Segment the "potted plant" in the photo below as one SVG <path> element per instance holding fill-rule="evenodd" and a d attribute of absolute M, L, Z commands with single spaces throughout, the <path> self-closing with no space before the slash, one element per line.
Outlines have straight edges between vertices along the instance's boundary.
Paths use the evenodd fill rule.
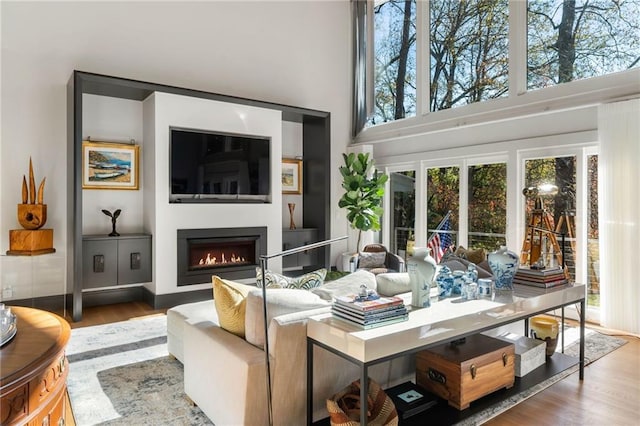
<path fill-rule="evenodd" d="M 388 175 L 373 171 L 374 163 L 367 153 L 351 154 L 343 154 L 344 164 L 339 169 L 343 179 L 342 186 L 345 192 L 339 201 L 339 208 L 347 208 L 347 218 L 352 228 L 359 230 L 356 249 L 360 251 L 362 231 L 380 230 L 380 217 L 383 211 L 381 206 L 384 193 L 384 185 L 388 179 Z"/>

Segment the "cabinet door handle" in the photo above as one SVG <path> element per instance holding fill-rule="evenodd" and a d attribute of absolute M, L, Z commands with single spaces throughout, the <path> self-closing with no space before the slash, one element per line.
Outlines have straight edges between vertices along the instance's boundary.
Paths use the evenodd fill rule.
<path fill-rule="evenodd" d="M 130 269 L 135 270 L 140 269 L 141 267 L 141 254 L 137 252 L 135 252 L 130 254 Z"/>
<path fill-rule="evenodd" d="M 103 273 L 104 271 L 105 264 L 104 255 L 94 255 L 93 258 L 93 272 L 96 273 Z"/>

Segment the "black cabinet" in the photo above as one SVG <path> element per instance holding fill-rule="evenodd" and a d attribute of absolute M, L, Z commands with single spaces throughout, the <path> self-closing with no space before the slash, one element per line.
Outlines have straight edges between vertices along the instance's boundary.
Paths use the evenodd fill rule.
<path fill-rule="evenodd" d="M 131 234 L 112 237 L 100 235 L 83 235 L 83 289 L 91 289 L 119 285 L 149 282 L 152 280 L 151 257 L 151 235 L 141 234 Z"/>
<path fill-rule="evenodd" d="M 304 228 L 302 229 L 296 229 L 292 230 L 288 229 L 284 229 L 282 238 L 283 244 L 283 251 L 313 243 L 318 241 L 318 229 L 312 228 Z M 283 257 L 283 268 L 291 268 L 311 266 L 319 264 L 317 250 L 310 250 Z"/>

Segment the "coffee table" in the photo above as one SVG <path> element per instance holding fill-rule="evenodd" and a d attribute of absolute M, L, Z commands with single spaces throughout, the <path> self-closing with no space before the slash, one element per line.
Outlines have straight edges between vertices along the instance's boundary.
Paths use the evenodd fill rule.
<path fill-rule="evenodd" d="M 570 284 L 548 289 L 517 285 L 513 291 L 495 293 L 492 298 L 463 301 L 458 298 L 449 298 L 432 304 L 430 308 L 411 310 L 408 321 L 377 328 L 364 330 L 334 318 L 330 313 L 310 317 L 307 326 L 307 424 L 312 425 L 313 359 L 313 347 L 318 346 L 358 365 L 360 369 L 361 393 L 361 425 L 366 425 L 368 372 L 370 366 L 398 357 L 415 353 L 430 347 L 518 321 L 524 320 L 524 335 L 528 335 L 528 318 L 558 308 L 562 309 L 561 321 L 564 326 L 564 307 L 580 302 L 580 322 L 579 379 L 584 379 L 584 346 L 586 286 L 582 284 Z M 561 347 L 564 352 L 564 334 L 561 334 Z"/>

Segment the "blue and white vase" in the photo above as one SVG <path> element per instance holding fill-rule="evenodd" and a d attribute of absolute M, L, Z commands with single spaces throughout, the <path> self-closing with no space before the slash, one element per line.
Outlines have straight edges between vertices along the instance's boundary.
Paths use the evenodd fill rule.
<path fill-rule="evenodd" d="M 441 267 L 436 279 L 440 298 L 444 298 L 452 296 L 453 292 L 454 280 L 451 269 L 445 265 Z"/>
<path fill-rule="evenodd" d="M 488 254 L 488 262 L 495 279 L 494 284 L 496 290 L 513 290 L 513 279 L 519 264 L 519 258 L 517 254 L 508 250 L 506 246 L 502 246 L 497 250 Z"/>
<path fill-rule="evenodd" d="M 409 274 L 412 292 L 412 300 L 411 305 L 418 307 L 430 307 L 430 291 L 436 271 L 437 265 L 434 258 L 430 254 L 431 249 L 426 247 L 416 247 L 412 256 L 407 259 L 407 267 Z"/>

